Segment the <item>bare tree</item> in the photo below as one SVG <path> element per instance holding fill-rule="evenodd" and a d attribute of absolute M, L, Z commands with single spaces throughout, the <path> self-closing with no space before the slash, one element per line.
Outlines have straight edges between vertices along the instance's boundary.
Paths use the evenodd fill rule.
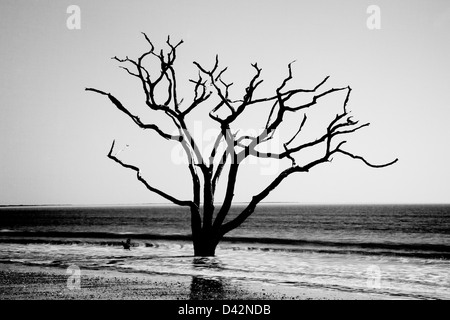
<path fill-rule="evenodd" d="M 261 69 L 256 63 L 251 65 L 254 70 L 254 74 L 245 90 L 244 96 L 237 100 L 231 100 L 229 89 L 233 84 L 221 80 L 227 68 L 220 69 L 218 55 L 211 70 L 193 61 L 198 70 L 198 79 L 190 80 L 194 85 L 194 98 L 185 108 L 180 107 L 183 101 L 177 95 L 177 81 L 174 66 L 177 49 L 184 41 L 173 44 L 169 36 L 166 42 L 169 49 L 156 52 L 152 41 L 143 33 L 150 48 L 136 59 L 113 57 L 128 74 L 138 79 L 142 87 L 146 104 L 150 109 L 164 113 L 174 124 L 177 134 L 173 135 L 163 131 L 156 124 L 143 122 L 139 117 L 131 113 L 127 107 L 110 93 L 93 88 L 85 89 L 108 97 L 111 102 L 141 128 L 155 131 L 158 135 L 167 140 L 174 140 L 181 145 L 188 159 L 188 167 L 192 181 L 192 199 L 180 200 L 152 185 L 142 177 L 140 169 L 136 166 L 125 163 L 114 153 L 114 141 L 107 156 L 124 167 L 135 171 L 138 179 L 151 191 L 177 205 L 189 207 L 191 215 L 191 229 L 195 256 L 214 256 L 217 245 L 225 234 L 238 227 L 252 214 L 259 203 L 263 200 L 288 176 L 297 172 L 307 172 L 319 164 L 331 161 L 333 155 L 340 154 L 363 161 L 368 166 L 378 168 L 389 166 L 399 159 L 380 165 L 372 164 L 362 157 L 343 149 L 346 140 L 335 141 L 338 136 L 345 136 L 369 125 L 369 123 L 360 124 L 352 119 L 347 108 L 351 91 L 351 87 L 332 88 L 318 93 L 329 79 L 328 75 L 312 89 L 286 89 L 288 82 L 292 80 L 292 63 L 288 64 L 288 74 L 271 96 L 256 98 L 255 91 L 262 84 Z M 238 215 L 229 221 L 225 221 L 233 202 L 238 172 L 241 164 L 248 157 L 279 159 L 290 159 L 291 165 L 279 173 L 267 186 L 257 193 Z M 342 109 L 328 125 L 324 133 L 314 140 L 300 143 L 295 141 L 307 121 L 306 111 L 317 103 L 322 98 L 339 91 L 346 92 Z M 211 152 L 205 155 L 200 149 L 189 130 L 185 120 L 191 111 L 208 101 L 213 107 L 209 113 L 209 117 L 216 122 L 220 129 Z M 271 108 L 265 126 L 260 134 L 254 136 L 240 135 L 231 127 L 248 107 L 269 102 Z M 282 145 L 283 152 L 261 152 L 258 147 L 269 141 L 282 123 L 284 117 L 300 111 L 305 113 L 294 135 Z M 312 161 L 302 164 L 296 162 L 294 155 L 319 145 L 323 146 L 323 154 Z M 217 186 L 226 165 L 228 173 L 226 181 L 226 191 L 220 209 L 216 210 L 214 203 Z M 156 74 L 151 74 L 144 64 L 146 58 L 156 59 L 160 67 Z M 312 94 L 312 99 L 306 104 L 294 104 L 294 98 L 303 93 Z M 155 97 L 155 90 L 163 88 L 167 97 Z"/>

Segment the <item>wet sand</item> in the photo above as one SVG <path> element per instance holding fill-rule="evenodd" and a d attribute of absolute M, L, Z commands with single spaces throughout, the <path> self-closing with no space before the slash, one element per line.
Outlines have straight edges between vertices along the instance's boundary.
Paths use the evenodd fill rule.
<path fill-rule="evenodd" d="M 269 300 L 347 299 L 389 299 L 390 297 L 374 294 L 351 293 L 319 288 L 308 288 L 236 279 L 213 279 L 197 277 L 186 275 L 168 275 L 133 273 L 129 273 L 107 270 L 81 270 L 80 285 L 78 289 L 69 279 L 71 273 L 66 273 L 66 269 L 51 267 L 30 266 L 0 263 L 0 300 L 65 300 L 69 299 L 86 300 L 107 300 L 111 299 L 124 300 L 234 300 Z"/>

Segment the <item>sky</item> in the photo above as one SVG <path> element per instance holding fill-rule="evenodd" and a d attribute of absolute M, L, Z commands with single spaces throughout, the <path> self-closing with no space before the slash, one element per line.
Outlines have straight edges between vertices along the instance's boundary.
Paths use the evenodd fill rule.
<path fill-rule="evenodd" d="M 250 64 L 256 62 L 262 69 L 263 84 L 256 96 L 269 96 L 287 75 L 287 63 L 294 61 L 292 87 L 312 88 L 328 75 L 327 88 L 351 85 L 352 91 L 349 106 L 354 117 L 372 125 L 346 138 L 349 150 L 375 163 L 383 163 L 399 158 L 395 165 L 381 169 L 369 168 L 359 161 L 336 155 L 332 162 L 316 167 L 309 172 L 290 176 L 265 200 L 272 202 L 329 203 L 449 203 L 450 175 L 449 125 L 450 113 L 450 41 L 450 3 L 445 0 L 363 1 L 359 0 L 279 1 L 139 1 L 99 0 L 93 1 L 1 0 L 0 7 L 0 205 L 63 204 L 118 204 L 165 203 L 164 199 L 146 190 L 133 172 L 121 167 L 106 156 L 114 139 L 122 160 L 140 167 L 147 180 L 157 187 L 182 199 L 191 198 L 191 181 L 186 167 L 177 153 L 176 144 L 163 140 L 154 133 L 138 129 L 103 96 L 83 90 L 87 87 L 94 87 L 112 93 L 147 121 L 154 121 L 167 131 L 174 129 L 161 116 L 145 109 L 139 83 L 123 71 L 111 57 L 137 57 L 148 48 L 141 32 L 145 32 L 158 48 L 163 48 L 168 34 L 175 41 L 184 40 L 177 53 L 176 67 L 180 94 L 187 101 L 193 97 L 193 85 L 187 80 L 197 76 L 195 61 L 211 67 L 218 53 L 221 66 L 230 68 L 223 77 L 233 83 L 232 95 L 239 97 L 253 75 Z M 244 202 L 263 189 L 275 176 L 275 172 L 289 166 L 289 161 L 276 164 L 265 162 L 247 163 L 239 173 L 235 200 Z M 189 117 L 188 121 L 207 147 L 213 125 L 206 115 L 214 107 L 205 104 Z M 319 119 L 324 119 L 334 108 L 342 106 L 343 97 L 337 94 L 310 110 Z M 262 109 L 250 111 L 241 123 L 242 130 L 258 130 L 266 114 Z M 379 29 L 368 29 L 367 21 L 373 13 L 366 11 L 371 4 L 380 8 Z M 70 4 L 80 7 L 80 29 L 68 28 L 72 13 L 67 11 Z M 286 120 L 287 130 L 297 128 L 301 115 L 292 115 Z M 223 192 L 222 186 L 216 199 L 220 203 Z"/>

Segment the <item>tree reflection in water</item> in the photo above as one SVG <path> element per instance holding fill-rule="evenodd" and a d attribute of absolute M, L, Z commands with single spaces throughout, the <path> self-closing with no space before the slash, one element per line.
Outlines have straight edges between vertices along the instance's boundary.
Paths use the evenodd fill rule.
<path fill-rule="evenodd" d="M 223 269 L 223 265 L 217 258 L 213 257 L 195 257 L 193 260 L 193 267 L 195 271 L 200 271 L 198 275 L 193 276 L 191 285 L 190 290 L 190 300 L 206 300 L 211 299 L 218 300 L 225 299 L 225 284 L 223 278 L 219 277 L 208 276 L 208 270 L 219 270 Z M 205 275 L 201 274 L 205 272 Z"/>

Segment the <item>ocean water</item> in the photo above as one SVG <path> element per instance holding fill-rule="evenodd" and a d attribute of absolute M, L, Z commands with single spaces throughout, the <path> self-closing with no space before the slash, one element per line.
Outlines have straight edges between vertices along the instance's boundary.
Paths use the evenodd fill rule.
<path fill-rule="evenodd" d="M 377 293 L 394 298 L 450 299 L 450 205 L 283 205 L 268 204 L 259 206 L 255 213 L 239 228 L 229 233 L 219 245 L 214 258 L 195 258 L 189 238 L 190 230 L 189 210 L 173 206 L 64 207 L 32 207 L 0 208 L 0 263 L 52 266 L 66 268 L 71 265 L 93 269 L 109 269 L 126 272 L 190 275 L 197 278 L 233 281 L 240 279 L 292 286 L 324 288 L 343 291 Z M 119 242 L 132 238 L 133 250 L 123 250 Z M 229 218 L 239 213 L 243 206 L 234 206 Z"/>

